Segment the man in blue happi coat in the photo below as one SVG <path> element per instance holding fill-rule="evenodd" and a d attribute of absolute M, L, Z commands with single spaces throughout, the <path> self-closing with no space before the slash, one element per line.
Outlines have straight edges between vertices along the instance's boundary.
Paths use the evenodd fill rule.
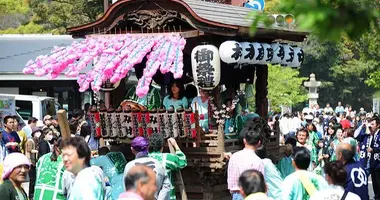
<path fill-rule="evenodd" d="M 377 115 L 370 119 L 367 123 L 362 125 L 360 131 L 356 130 L 356 138 L 360 141 L 361 159 L 361 163 L 366 165 L 370 173 L 372 178 L 374 191 L 375 195 L 375 200 L 380 200 L 380 189 L 379 191 L 380 185 L 380 133 L 379 135 L 380 119 Z"/>
<path fill-rule="evenodd" d="M 345 169 L 347 173 L 346 183 L 344 185 L 345 191 L 354 193 L 361 197 L 362 200 L 367 200 L 369 199 L 368 188 L 368 177 L 363 167 L 360 162 L 354 160 L 355 153 L 356 151 L 354 147 L 349 144 L 345 143 L 339 145 L 336 152 L 337 158 L 340 161 L 344 163 Z"/>

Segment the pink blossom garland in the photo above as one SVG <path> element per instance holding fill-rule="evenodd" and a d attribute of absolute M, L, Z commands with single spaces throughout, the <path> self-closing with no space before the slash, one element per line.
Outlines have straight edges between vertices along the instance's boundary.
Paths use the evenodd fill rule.
<path fill-rule="evenodd" d="M 176 51 L 176 55 L 173 63 L 171 67 L 170 66 L 170 71 L 172 72 L 175 79 L 181 78 L 183 74 L 183 50 L 185 46 L 186 42 L 184 38 L 181 38 L 178 44 L 177 45 Z"/>
<path fill-rule="evenodd" d="M 54 48 L 51 54 L 38 56 L 35 61 L 31 60 L 27 62 L 26 68 L 22 71 L 27 74 L 33 73 L 37 76 L 43 76 L 47 74 L 56 68 L 60 67 L 59 65 L 63 60 L 63 59 L 69 50 L 75 47 L 83 44 L 83 42 L 79 43 L 77 42 L 73 42 L 72 46 L 69 46 L 65 48 Z"/>
<path fill-rule="evenodd" d="M 95 91 L 99 91 L 102 84 L 109 79 L 113 84 L 125 77 L 128 73 L 136 64 L 141 63 L 144 57 L 148 54 L 146 68 L 144 69 L 143 76 L 139 81 L 136 92 L 140 98 L 147 94 L 152 78 L 156 73 L 159 68 L 162 73 L 172 72 L 176 78 L 180 78 L 183 73 L 183 55 L 182 51 L 185 45 L 185 39 L 181 38 L 178 34 L 155 36 L 133 36 L 128 34 L 115 36 L 95 37 L 89 36 L 84 40 L 79 42 L 75 41 L 69 46 L 65 47 L 54 47 L 50 54 L 38 56 L 35 60 L 29 60 L 22 72 L 26 74 L 34 74 L 37 76 L 45 76 L 49 79 L 54 79 L 63 73 L 69 77 L 78 77 L 79 90 L 83 92 L 91 87 Z M 81 71 L 93 61 L 95 66 L 85 74 L 80 74 Z"/>
<path fill-rule="evenodd" d="M 164 59 L 162 66 L 161 64 L 160 70 L 162 74 L 166 74 L 166 73 L 170 72 L 170 67 L 175 58 L 175 53 L 176 47 L 178 43 L 179 37 L 177 36 L 170 38 L 170 44 L 167 51 L 165 61 Z"/>
<path fill-rule="evenodd" d="M 155 44 L 156 43 L 155 38 L 151 37 L 147 37 L 149 38 L 144 38 L 137 44 L 137 48 L 134 48 L 133 50 L 124 62 L 125 62 L 124 69 L 129 69 L 133 67 L 135 65 L 141 63 L 144 57 L 148 54 L 151 49 Z M 109 78 L 111 78 L 111 82 L 116 82 L 120 80 L 125 77 L 129 70 L 127 71 L 123 71 L 123 73 L 114 73 L 112 77 Z"/>
<path fill-rule="evenodd" d="M 130 65 L 128 61 L 128 57 L 131 53 L 132 51 L 136 49 L 138 45 L 142 40 L 142 38 L 138 38 L 134 40 L 130 40 L 133 42 L 129 45 L 129 48 L 122 50 L 122 53 L 127 55 L 125 59 L 122 60 L 120 65 L 116 68 L 114 73 L 110 79 L 111 84 L 112 83 L 115 83 L 120 80 L 127 75 L 129 71 L 133 68 L 133 65 Z"/>
<path fill-rule="evenodd" d="M 145 96 L 148 93 L 150 84 L 152 80 L 152 78 L 156 73 L 161 64 L 161 59 L 160 58 L 165 56 L 165 50 L 163 50 L 163 48 L 167 42 L 167 39 L 164 37 L 160 37 L 156 39 L 158 40 L 158 41 L 153 49 L 153 50 L 147 57 L 147 59 L 146 66 L 143 72 L 143 75 L 138 82 L 138 84 L 136 88 L 136 94 L 141 98 Z"/>

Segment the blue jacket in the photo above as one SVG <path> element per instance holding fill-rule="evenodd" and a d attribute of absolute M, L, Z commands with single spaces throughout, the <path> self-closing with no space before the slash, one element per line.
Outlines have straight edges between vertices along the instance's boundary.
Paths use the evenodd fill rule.
<path fill-rule="evenodd" d="M 363 167 L 359 162 L 352 160 L 345 164 L 345 169 L 347 173 L 347 176 L 345 186 L 344 184 L 345 191 L 351 192 L 356 194 L 361 197 L 362 200 L 369 200 L 368 187 L 368 178 L 365 171 Z"/>
<path fill-rule="evenodd" d="M 380 131 L 378 131 L 374 134 L 373 139 L 374 141 L 371 146 L 370 141 L 370 134 L 366 134 L 366 129 L 365 127 L 361 127 L 360 133 L 356 137 L 356 138 L 359 142 L 360 152 L 360 162 L 363 166 L 367 166 L 367 163 L 369 159 L 370 168 L 376 169 L 380 169 Z M 374 151 L 371 153 L 367 152 L 367 147 L 371 147 Z"/>

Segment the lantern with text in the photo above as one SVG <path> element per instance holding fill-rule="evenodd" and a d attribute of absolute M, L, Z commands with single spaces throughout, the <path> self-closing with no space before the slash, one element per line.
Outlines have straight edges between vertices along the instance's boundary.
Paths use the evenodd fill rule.
<path fill-rule="evenodd" d="M 293 62 L 294 56 L 294 51 L 293 49 L 290 45 L 286 44 L 281 45 L 284 47 L 284 58 L 281 63 L 282 65 L 286 65 L 288 66 Z"/>
<path fill-rule="evenodd" d="M 192 51 L 191 55 L 192 65 L 192 70 L 195 83 L 201 88 L 206 90 L 210 90 L 214 88 L 219 84 L 220 80 L 220 59 L 218 51 L 218 48 L 212 45 L 200 45 L 195 47 Z"/>
<path fill-rule="evenodd" d="M 262 47 L 263 45 L 264 51 L 264 57 L 258 64 L 266 65 L 266 64 L 271 62 L 273 57 L 273 50 L 271 46 L 272 45 L 270 45 L 266 43 L 261 43 Z"/>
<path fill-rule="evenodd" d="M 220 45 L 219 50 L 220 59 L 224 62 L 229 64 L 233 63 L 237 63 L 241 58 L 242 54 L 242 48 L 240 44 L 238 42 L 234 41 L 227 41 L 225 42 L 224 42 Z"/>
<path fill-rule="evenodd" d="M 300 67 L 300 66 L 302 63 L 304 59 L 304 54 L 303 50 L 299 47 L 293 47 L 294 53 L 294 58 L 292 62 L 289 66 L 293 68 L 295 68 Z"/>
<path fill-rule="evenodd" d="M 271 46 L 273 50 L 273 57 L 271 63 L 272 64 L 281 64 L 282 60 L 283 60 L 285 55 L 284 52 L 284 48 L 281 44 L 277 43 L 273 43 L 272 45 L 271 43 Z"/>

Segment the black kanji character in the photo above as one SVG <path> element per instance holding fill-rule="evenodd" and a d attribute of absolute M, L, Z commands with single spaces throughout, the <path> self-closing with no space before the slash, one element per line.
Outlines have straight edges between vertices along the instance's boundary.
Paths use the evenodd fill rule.
<path fill-rule="evenodd" d="M 213 59 L 213 51 L 206 49 L 208 48 L 204 48 L 199 51 L 197 51 L 196 54 L 195 58 L 197 63 L 205 63 L 203 62 L 210 63 Z"/>
<path fill-rule="evenodd" d="M 274 53 L 273 52 L 273 48 L 269 46 L 270 47 L 266 48 L 267 52 L 267 58 L 266 62 L 270 62 L 273 58 Z"/>
<path fill-rule="evenodd" d="M 260 44 L 260 47 L 258 49 L 258 54 L 256 58 L 256 60 L 263 60 L 264 56 L 264 48 L 262 44 Z"/>
<path fill-rule="evenodd" d="M 292 62 L 294 58 L 294 49 L 291 47 L 289 47 L 290 52 L 289 53 L 290 58 L 285 61 L 287 62 Z"/>
<path fill-rule="evenodd" d="M 240 45 L 238 44 L 240 43 L 235 43 L 235 48 L 231 49 L 235 52 L 231 55 L 231 58 L 234 58 L 236 60 L 240 59 L 240 58 L 242 55 L 242 49 Z"/>
<path fill-rule="evenodd" d="M 254 46 L 253 44 L 249 44 L 249 48 L 244 49 L 248 52 L 244 57 L 244 59 L 250 58 L 248 59 L 252 60 L 253 59 L 255 55 L 255 51 Z"/>
<path fill-rule="evenodd" d="M 284 48 L 281 44 L 279 47 L 279 50 L 277 55 L 280 59 L 281 57 L 281 60 L 283 60 L 285 55 Z"/>
<path fill-rule="evenodd" d="M 298 59 L 299 62 L 302 63 L 304 59 L 304 53 L 302 49 L 301 48 L 300 52 L 297 53 Z"/>

